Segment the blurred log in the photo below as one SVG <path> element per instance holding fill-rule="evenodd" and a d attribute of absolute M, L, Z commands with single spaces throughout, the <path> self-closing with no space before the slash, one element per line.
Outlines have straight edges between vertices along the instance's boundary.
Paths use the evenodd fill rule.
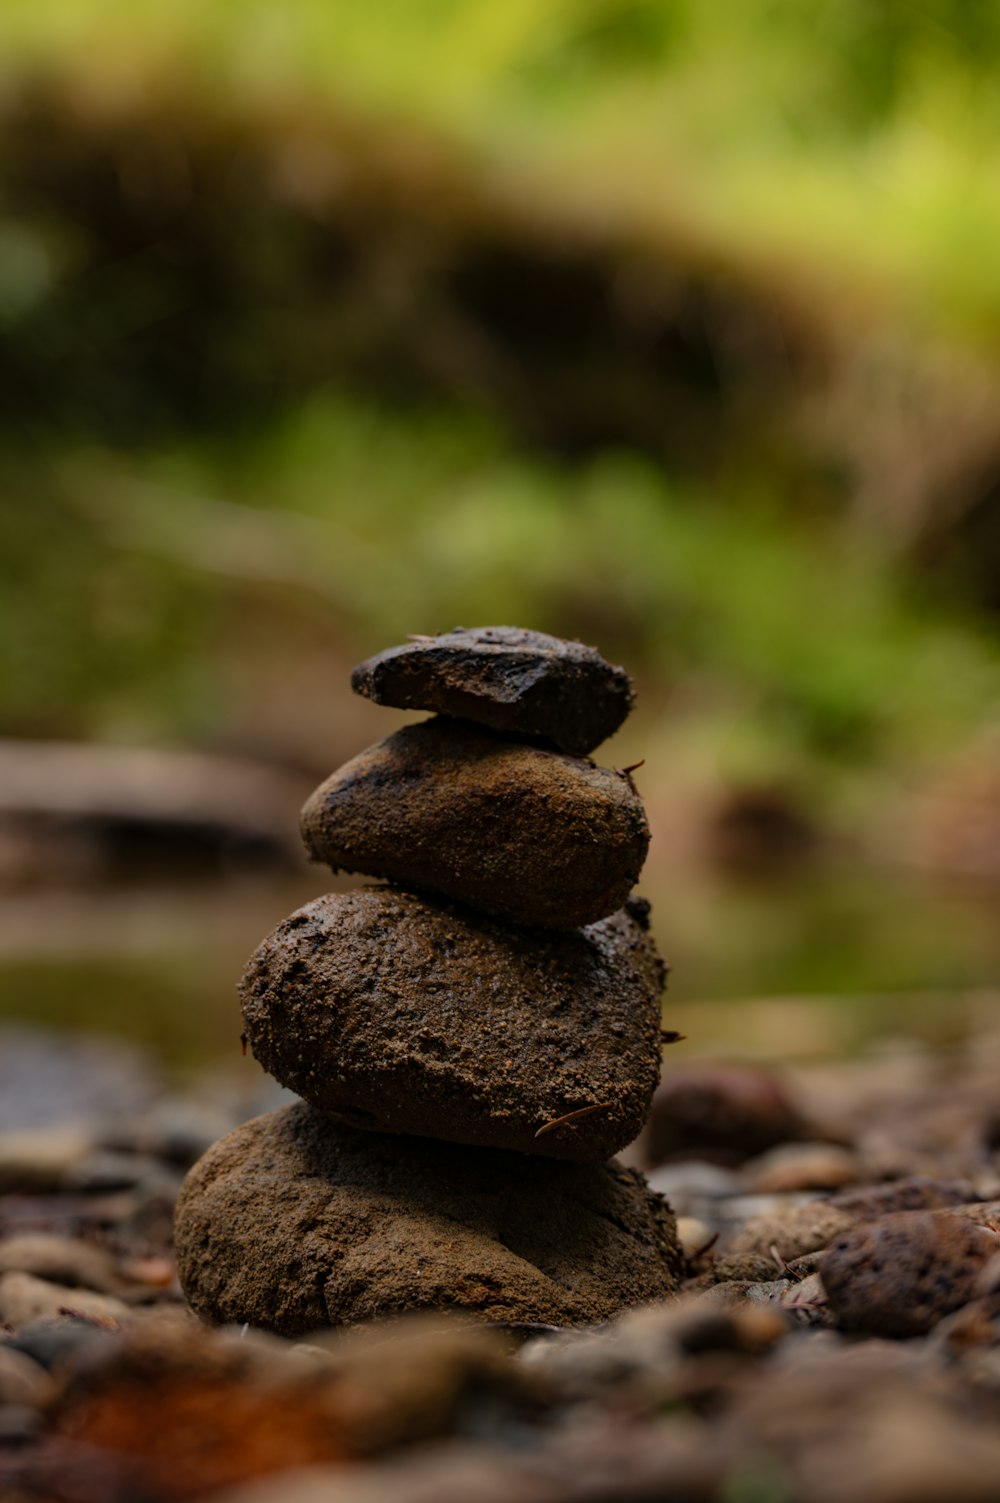
<path fill-rule="evenodd" d="M 56 869 L 61 877 L 105 874 L 114 869 L 152 868 L 162 875 L 234 861 L 293 867 L 302 864 L 297 828 L 297 810 L 309 787 L 300 777 L 272 766 L 191 751 L 91 744 L 0 740 L 0 881 L 38 880 Z"/>

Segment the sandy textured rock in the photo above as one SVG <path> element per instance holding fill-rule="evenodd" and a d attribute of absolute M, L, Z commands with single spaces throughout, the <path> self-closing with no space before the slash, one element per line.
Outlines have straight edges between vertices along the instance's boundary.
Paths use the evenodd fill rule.
<path fill-rule="evenodd" d="M 614 733 L 627 717 L 634 699 L 631 681 L 623 668 L 611 665 L 592 647 L 515 627 L 459 628 L 437 636 L 416 638 L 404 645 L 390 648 L 358 665 L 352 673 L 352 689 L 378 703 L 463 717 L 514 735 L 544 738 L 569 753 L 586 754 Z"/>
<path fill-rule="evenodd" d="M 581 1324 L 607 1319 L 625 1308 L 666 1296 L 675 1290 L 680 1266 L 672 1214 L 636 1172 L 615 1165 L 583 1166 L 343 1128 L 303 1103 L 249 1122 L 214 1146 L 189 1174 L 177 1205 L 175 1237 L 181 1281 L 194 1310 L 213 1322 L 246 1322 L 288 1335 L 420 1309 L 458 1309 L 494 1321 Z"/>
<path fill-rule="evenodd" d="M 833 1313 L 842 1329 L 890 1337 L 909 1337 L 925 1334 L 944 1316 L 972 1300 L 978 1292 L 978 1280 L 1000 1246 L 996 1233 L 956 1215 L 924 1212 L 902 1212 L 860 1225 L 832 1242 L 821 1260 L 821 1278 Z"/>
<path fill-rule="evenodd" d="M 639 907 L 573 933 L 513 930 L 473 912 L 387 888 L 373 888 L 318 898 L 283 922 L 252 957 L 241 987 L 247 1040 L 263 1067 L 302 1098 L 351 1125 L 585 1161 L 605 1159 L 629 1143 L 641 1127 L 658 1077 L 662 967 Z M 597 1110 L 535 1136 L 553 1120 L 592 1107 Z"/>
<path fill-rule="evenodd" d="M 504 739 L 466 721 L 437 718 L 405 729 L 361 753 L 326 780 L 309 799 L 302 813 L 302 835 L 310 855 L 335 869 L 360 872 L 456 899 L 519 923 L 572 929 L 596 921 L 620 908 L 637 879 L 648 848 L 649 831 L 642 805 L 629 778 L 586 761 Z"/>

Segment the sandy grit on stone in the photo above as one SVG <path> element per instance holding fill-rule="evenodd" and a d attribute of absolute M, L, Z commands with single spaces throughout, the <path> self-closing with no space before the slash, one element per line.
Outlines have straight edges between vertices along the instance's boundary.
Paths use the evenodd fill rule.
<path fill-rule="evenodd" d="M 637 1172 L 617 1165 L 583 1166 L 343 1128 L 302 1102 L 252 1121 L 219 1141 L 190 1173 L 177 1204 L 175 1238 L 181 1282 L 195 1312 L 217 1323 L 246 1323 L 288 1335 L 420 1309 L 457 1309 L 491 1321 L 581 1325 L 606 1320 L 626 1308 L 664 1297 L 677 1288 L 681 1262 L 672 1213 Z"/>
<path fill-rule="evenodd" d="M 542 738 L 569 753 L 586 754 L 614 733 L 627 717 L 634 699 L 631 680 L 623 668 L 609 664 L 594 647 L 515 627 L 457 628 L 437 636 L 413 638 L 409 643 L 385 650 L 353 669 L 352 689 L 379 704 L 432 711 L 473 720 L 509 734 Z"/>
<path fill-rule="evenodd" d="M 645 1119 L 660 1067 L 660 1006 L 665 969 L 644 926 L 643 904 L 576 932 L 513 930 L 467 909 L 385 888 L 322 896 L 285 920 L 252 956 L 241 987 L 246 1035 L 257 1061 L 296 1094 L 349 1125 L 582 1161 L 607 1159 L 635 1138 Z M 557 1119 L 586 1110 L 586 1114 L 536 1135 Z"/>
<path fill-rule="evenodd" d="M 315 791 L 302 812 L 302 835 L 311 856 L 335 868 L 375 876 L 449 897 L 519 923 L 570 929 L 597 921 L 621 907 L 637 879 L 648 849 L 649 831 L 641 801 L 627 777 L 583 760 L 506 739 L 469 722 L 440 717 L 403 729 L 347 762 Z"/>

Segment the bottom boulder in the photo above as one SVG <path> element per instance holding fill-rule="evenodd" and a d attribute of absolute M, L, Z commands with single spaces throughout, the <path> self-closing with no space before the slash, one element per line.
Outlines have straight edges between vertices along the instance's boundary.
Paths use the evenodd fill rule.
<path fill-rule="evenodd" d="M 418 1310 L 451 1308 L 494 1322 L 581 1325 L 607 1320 L 626 1308 L 668 1296 L 677 1288 L 681 1263 L 673 1214 L 636 1171 L 612 1164 L 582 1165 L 424 1139 L 360 1131 L 339 1125 L 302 1102 L 247 1123 L 218 1142 L 192 1169 L 181 1192 L 175 1218 L 175 1240 L 181 1283 L 196 1313 L 219 1323 L 246 1323 L 288 1336 Z"/>

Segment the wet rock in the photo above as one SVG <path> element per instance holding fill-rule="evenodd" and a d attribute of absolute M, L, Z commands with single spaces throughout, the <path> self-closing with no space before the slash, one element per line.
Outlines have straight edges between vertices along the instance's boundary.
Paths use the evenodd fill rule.
<path fill-rule="evenodd" d="M 113 1257 L 104 1249 L 83 1240 L 46 1233 L 35 1232 L 16 1235 L 0 1240 L 0 1275 L 11 1272 L 21 1272 L 56 1283 L 108 1294 L 118 1293 L 122 1283 Z"/>
<path fill-rule="evenodd" d="M 641 1141 L 647 1164 L 687 1158 L 698 1159 L 730 1166 L 740 1164 L 779 1144 L 807 1136 L 807 1126 L 778 1078 L 772 1072 L 747 1064 L 704 1062 L 665 1076 L 654 1097 L 650 1121 Z"/>
<path fill-rule="evenodd" d="M 634 699 L 631 680 L 622 668 L 611 665 L 592 647 L 515 627 L 455 628 L 455 630 L 388 649 L 358 665 L 352 675 L 352 689 L 378 703 L 409 709 L 426 710 L 468 719 L 514 735 L 544 738 L 567 752 L 584 755 L 613 734 L 627 717 Z"/>
<path fill-rule="evenodd" d="M 569 934 L 516 931 L 470 912 L 389 889 L 370 889 L 319 898 L 284 921 L 252 957 L 241 988 L 246 1034 L 254 1054 L 267 1071 L 311 1103 L 350 1125 L 584 1161 L 605 1159 L 630 1142 L 642 1124 L 659 1072 L 662 965 L 649 936 L 626 912 Z"/>
<path fill-rule="evenodd" d="M 0 1276 L 0 1321 L 16 1328 L 38 1321 L 68 1313 L 104 1320 L 117 1320 L 129 1317 L 129 1307 L 122 1301 L 112 1296 L 56 1284 L 21 1272 L 8 1272 Z"/>
<path fill-rule="evenodd" d="M 665 1296 L 675 1289 L 681 1261 L 670 1209 L 647 1189 L 639 1174 L 613 1165 L 583 1166 L 423 1140 L 351 1131 L 301 1103 L 247 1124 L 218 1143 L 190 1173 L 177 1206 L 175 1238 L 181 1283 L 196 1313 L 216 1322 L 244 1322 L 290 1335 L 414 1310 L 459 1309 L 491 1321 L 579 1324 L 607 1319 L 624 1308 Z"/>
<path fill-rule="evenodd" d="M 832 1313 L 842 1329 L 889 1337 L 909 1337 L 925 1334 L 944 1316 L 976 1297 L 978 1279 L 1000 1245 L 997 1234 L 960 1217 L 922 1212 L 902 1212 L 862 1224 L 831 1243 L 821 1261 L 821 1276 Z"/>
<path fill-rule="evenodd" d="M 649 831 L 642 805 L 629 779 L 580 759 L 505 740 L 468 722 L 439 718 L 403 729 L 349 761 L 315 791 L 302 812 L 302 835 L 311 857 L 339 870 L 364 873 L 449 897 L 523 924 L 573 928 L 597 921 L 621 907 L 637 879 L 648 849 Z"/>

